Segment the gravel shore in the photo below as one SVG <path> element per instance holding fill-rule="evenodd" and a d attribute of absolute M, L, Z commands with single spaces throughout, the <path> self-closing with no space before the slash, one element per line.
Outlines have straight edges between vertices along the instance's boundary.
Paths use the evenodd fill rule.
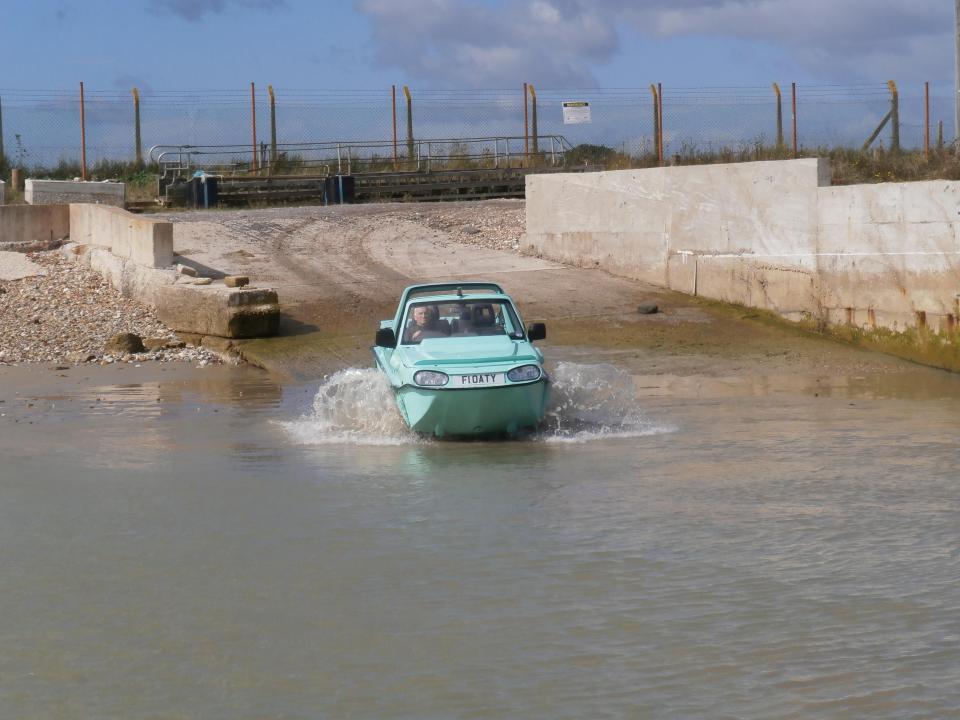
<path fill-rule="evenodd" d="M 117 362 L 176 361 L 190 362 L 203 365 L 220 362 L 219 357 L 206 350 L 186 345 L 178 340 L 176 334 L 157 319 L 151 308 L 130 298 L 125 298 L 97 273 L 65 257 L 58 251 L 28 253 L 27 257 L 42 268 L 43 274 L 16 280 L 0 280 L 0 366 L 39 363 L 69 365 L 90 362 L 109 364 Z M 126 332 L 151 340 L 157 349 L 135 354 L 113 355 L 106 352 L 105 345 L 112 336 Z"/>

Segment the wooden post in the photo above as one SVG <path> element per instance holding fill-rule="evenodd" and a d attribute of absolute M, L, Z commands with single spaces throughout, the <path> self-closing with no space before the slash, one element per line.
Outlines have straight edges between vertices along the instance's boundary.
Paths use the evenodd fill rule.
<path fill-rule="evenodd" d="M 251 110 L 252 142 L 252 153 L 251 170 L 255 172 L 258 170 L 258 158 L 257 145 L 256 122 L 255 93 L 255 85 L 253 81 L 250 84 Z"/>
<path fill-rule="evenodd" d="M 2 98 L 0 98 L 0 174 L 6 169 L 6 160 L 4 151 L 3 136 L 3 128 L 2 105 Z"/>
<path fill-rule="evenodd" d="M 525 161 L 529 161 L 529 140 L 528 117 L 528 83 L 524 82 L 523 85 L 523 99 L 524 103 L 523 107 L 524 111 L 524 155 Z"/>
<path fill-rule="evenodd" d="M 143 166 L 142 152 L 141 133 L 140 100 L 138 89 L 135 87 L 131 89 L 134 103 L 135 164 L 139 168 Z"/>
<path fill-rule="evenodd" d="M 944 124 L 942 120 L 938 121 L 938 125 L 937 146 L 938 150 L 942 151 L 944 147 Z"/>
<path fill-rule="evenodd" d="M 797 110 L 797 103 L 796 82 L 791 83 L 792 97 L 792 147 L 793 157 L 796 158 L 798 154 Z"/>
<path fill-rule="evenodd" d="M 412 98 L 408 86 L 404 85 L 403 90 L 406 98 L 407 112 L 407 142 L 408 160 L 411 164 L 415 168 L 414 149 L 414 136 L 413 127 L 412 104 Z"/>
<path fill-rule="evenodd" d="M 270 104 L 271 141 L 270 152 L 270 173 L 273 173 L 273 165 L 278 161 L 277 138 L 276 123 L 275 94 L 272 85 L 268 85 L 268 92 Z"/>
<path fill-rule="evenodd" d="M 391 89 L 392 111 L 392 123 L 393 155 L 393 165 L 394 171 L 398 171 L 397 128 L 396 99 L 396 86 L 392 84 Z"/>
<path fill-rule="evenodd" d="M 897 86 L 893 80 L 889 80 L 888 84 L 891 94 L 891 152 L 900 152 L 900 134 L 899 111 L 899 103 Z"/>
<path fill-rule="evenodd" d="M 929 160 L 930 138 L 930 124 L 929 101 L 929 82 L 924 82 L 924 154 L 925 160 Z"/>
<path fill-rule="evenodd" d="M 664 135 L 663 97 L 662 87 L 662 83 L 657 83 L 658 124 L 659 137 L 658 146 L 658 150 L 659 154 L 658 158 L 659 164 L 662 167 L 664 163 L 664 143 L 663 139 Z"/>
<path fill-rule="evenodd" d="M 652 95 L 653 105 L 653 127 L 654 149 L 654 153 L 658 159 L 661 157 L 660 144 L 660 124 L 659 107 L 657 87 L 651 83 L 650 90 Z"/>
<path fill-rule="evenodd" d="M 85 112 L 84 85 L 82 81 L 80 83 L 80 113 L 81 135 L 81 179 L 85 181 L 87 177 L 86 143 L 85 140 Z"/>
<path fill-rule="evenodd" d="M 778 84 L 775 81 L 772 86 L 776 96 L 776 146 L 777 150 L 782 150 L 784 143 L 782 117 L 782 100 L 781 91 Z"/>
<path fill-rule="evenodd" d="M 535 162 L 539 153 L 538 140 L 538 131 L 537 100 L 534 85 L 529 83 L 528 87 L 531 99 L 531 121 L 532 149 Z"/>

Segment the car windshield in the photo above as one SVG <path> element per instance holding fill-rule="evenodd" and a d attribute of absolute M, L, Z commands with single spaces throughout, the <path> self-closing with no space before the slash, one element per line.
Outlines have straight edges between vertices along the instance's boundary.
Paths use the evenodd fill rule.
<path fill-rule="evenodd" d="M 408 309 L 401 342 L 405 344 L 417 344 L 427 339 L 457 338 L 492 335 L 506 335 L 514 339 L 524 339 L 525 333 L 510 302 L 477 299 L 442 302 L 421 302 L 411 303 Z"/>

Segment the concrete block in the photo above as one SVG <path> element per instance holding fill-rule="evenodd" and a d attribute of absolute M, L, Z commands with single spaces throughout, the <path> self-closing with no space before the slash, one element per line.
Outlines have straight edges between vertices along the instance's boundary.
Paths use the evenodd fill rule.
<path fill-rule="evenodd" d="M 245 276 L 228 276 L 224 278 L 224 284 L 228 287 L 243 287 L 249 284 L 249 277 Z"/>
<path fill-rule="evenodd" d="M 52 248 L 70 236 L 69 208 L 65 205 L 51 205 L 36 207 L 21 205 L 5 205 L 0 208 L 0 249 L 25 252 Z"/>
<path fill-rule="evenodd" d="M 100 205 L 76 203 L 70 205 L 71 240 L 110 250 L 117 257 L 129 259 L 144 267 L 163 268 L 173 265 L 173 223 L 143 218 L 118 208 Z"/>
<path fill-rule="evenodd" d="M 175 331 L 217 336 L 227 338 L 243 338 L 274 336 L 279 331 L 279 305 L 276 291 L 269 289 L 231 289 L 220 286 L 201 287 L 182 285 L 165 287 L 157 296 L 156 309 L 161 320 Z"/>
<path fill-rule="evenodd" d="M 25 183 L 24 200 L 31 205 L 54 204 L 89 203 L 123 207 L 125 203 L 125 187 L 124 183 L 27 179 Z"/>

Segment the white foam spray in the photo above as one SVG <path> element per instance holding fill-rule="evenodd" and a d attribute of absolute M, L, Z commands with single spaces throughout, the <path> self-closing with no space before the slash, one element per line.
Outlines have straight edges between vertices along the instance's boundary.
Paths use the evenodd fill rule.
<path fill-rule="evenodd" d="M 562 362 L 551 370 L 552 389 L 550 406 L 542 424 L 535 433 L 518 436 L 518 440 L 577 443 L 603 439 L 633 437 L 670 432 L 673 428 L 655 424 L 647 418 L 637 403 L 634 385 L 628 373 L 609 364 L 581 364 Z M 331 375 L 322 382 L 314 399 L 312 411 L 299 419 L 281 424 L 295 441 L 304 444 L 401 445 L 429 441 L 407 428 L 396 406 L 392 388 L 384 375 L 377 369 L 348 368 Z"/>

